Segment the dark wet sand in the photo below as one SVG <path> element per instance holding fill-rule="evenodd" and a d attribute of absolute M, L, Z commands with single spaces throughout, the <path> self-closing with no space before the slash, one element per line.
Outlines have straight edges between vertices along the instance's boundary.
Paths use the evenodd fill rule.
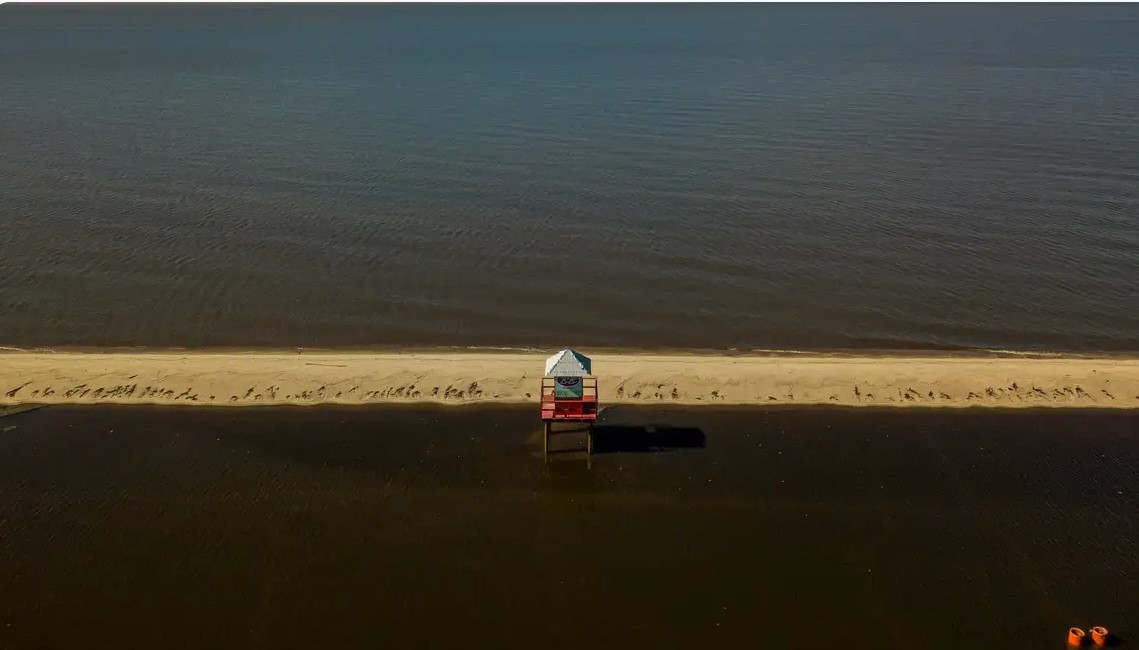
<path fill-rule="evenodd" d="M 578 453 L 558 454 L 544 467 L 535 413 L 529 408 L 226 409 L 53 407 L 0 420 L 0 647 L 166 648 L 565 647 L 1062 648 L 1067 626 L 1107 625 L 1135 644 L 1139 565 L 1139 417 L 1127 412 L 1069 411 L 965 412 L 832 409 L 614 409 L 604 417 L 625 428 L 601 430 L 591 465 Z M 569 433 L 554 442 L 560 450 L 585 442 Z M 635 450 L 650 444 L 680 445 L 655 454 Z"/>

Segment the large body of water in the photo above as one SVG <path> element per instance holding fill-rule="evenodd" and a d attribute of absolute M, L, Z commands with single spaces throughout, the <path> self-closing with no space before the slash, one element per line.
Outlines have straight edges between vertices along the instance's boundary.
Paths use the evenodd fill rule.
<path fill-rule="evenodd" d="M 0 648 L 241 648 L 795 648 L 860 650 L 1063 649 L 1068 626 L 1108 626 L 1130 647 L 1139 639 L 1139 478 L 1134 415 L 1099 411 L 773 410 L 611 410 L 597 430 L 598 452 L 589 464 L 580 452 L 558 453 L 543 465 L 540 426 L 532 409 L 210 409 L 52 408 L 0 419 Z M 557 434 L 555 450 L 582 448 L 583 435 Z M 654 436 L 667 452 L 637 453 L 638 443 Z"/>
<path fill-rule="evenodd" d="M 1139 351 L 1139 8 L 1132 6 L 820 6 L 28 7 L 0 6 L 0 345 L 307 346 L 434 345 L 764 348 L 983 348 Z"/>

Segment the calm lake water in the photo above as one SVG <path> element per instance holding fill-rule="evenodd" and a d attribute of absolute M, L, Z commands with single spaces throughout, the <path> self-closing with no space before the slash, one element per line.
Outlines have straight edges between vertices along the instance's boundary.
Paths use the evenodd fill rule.
<path fill-rule="evenodd" d="M 1130 647 L 1139 639 L 1139 479 L 1134 414 L 1115 412 L 792 410 L 612 410 L 606 413 L 591 465 L 575 451 L 542 460 L 540 426 L 532 409 L 242 409 L 50 408 L 0 420 L 0 648 L 42 648 L 616 648 L 793 648 L 867 650 L 1063 649 L 1068 626 L 1107 625 Z M 555 449 L 581 449 L 582 435 L 555 435 Z M 664 447 L 658 454 L 639 452 L 648 437 Z"/>
<path fill-rule="evenodd" d="M 1139 6 L 713 6 L 31 7 L 6 5 L 0 16 L 0 345 L 423 345 L 765 348 L 978 348 L 1139 351 Z"/>

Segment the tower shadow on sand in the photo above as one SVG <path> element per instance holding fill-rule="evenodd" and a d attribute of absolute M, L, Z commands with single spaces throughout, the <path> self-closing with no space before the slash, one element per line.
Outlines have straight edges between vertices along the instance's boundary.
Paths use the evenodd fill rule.
<path fill-rule="evenodd" d="M 662 425 L 604 424 L 598 424 L 593 427 L 593 454 L 617 453 L 658 452 L 678 449 L 695 448 L 704 448 L 706 444 L 706 436 L 701 429 L 694 427 Z"/>

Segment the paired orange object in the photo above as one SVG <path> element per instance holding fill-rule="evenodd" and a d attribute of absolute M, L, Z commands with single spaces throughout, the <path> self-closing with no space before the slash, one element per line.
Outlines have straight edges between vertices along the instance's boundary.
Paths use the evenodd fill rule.
<path fill-rule="evenodd" d="M 1095 646 L 1102 647 L 1107 646 L 1110 639 L 1110 631 L 1106 628 L 1101 626 L 1097 626 L 1090 629 L 1091 639 Z M 1068 638 L 1068 646 L 1081 646 L 1088 635 L 1080 628 L 1073 627 L 1069 629 Z"/>
<path fill-rule="evenodd" d="M 1090 632 L 1093 642 L 1096 646 L 1103 647 L 1107 645 L 1110 637 L 1110 633 L 1107 628 L 1100 626 L 1091 628 Z"/>

